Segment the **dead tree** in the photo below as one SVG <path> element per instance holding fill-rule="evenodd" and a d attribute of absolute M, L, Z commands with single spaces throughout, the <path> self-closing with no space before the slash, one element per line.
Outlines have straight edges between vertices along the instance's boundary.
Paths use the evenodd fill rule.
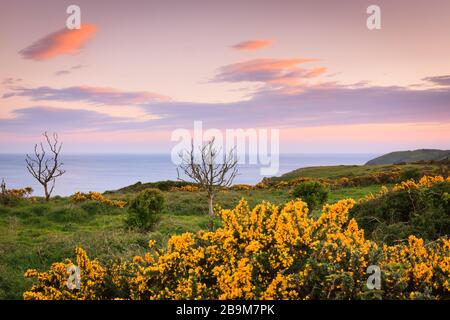
<path fill-rule="evenodd" d="M 61 176 L 66 172 L 60 168 L 64 165 L 59 158 L 60 152 L 63 144 L 58 142 L 58 135 L 54 133 L 51 139 L 46 131 L 43 135 L 45 138 L 47 145 L 50 150 L 48 155 L 42 142 L 35 145 L 33 156 L 26 155 L 26 159 L 27 169 L 32 176 L 43 186 L 46 200 L 47 202 L 49 200 L 55 185 L 56 178 Z"/>
<path fill-rule="evenodd" d="M 181 162 L 177 168 L 178 180 L 189 182 L 180 177 L 180 171 L 192 181 L 200 185 L 200 187 L 206 191 L 208 199 L 209 214 L 211 217 L 214 215 L 213 202 L 216 191 L 221 187 L 230 187 L 238 172 L 238 163 L 235 148 L 231 149 L 228 153 L 224 152 L 221 160 L 220 154 L 222 150 L 218 149 L 214 146 L 214 138 L 203 144 L 199 149 L 199 153 L 195 152 L 193 140 L 191 143 L 191 149 L 182 151 L 179 155 Z"/>

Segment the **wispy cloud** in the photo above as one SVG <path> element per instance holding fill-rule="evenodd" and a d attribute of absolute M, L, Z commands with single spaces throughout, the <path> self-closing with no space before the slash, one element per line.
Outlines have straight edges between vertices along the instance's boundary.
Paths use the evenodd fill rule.
<path fill-rule="evenodd" d="M 55 74 L 57 76 L 67 75 L 71 73 L 70 72 L 69 70 L 58 70 L 60 71 L 56 71 Z"/>
<path fill-rule="evenodd" d="M 228 65 L 221 67 L 213 80 L 217 82 L 223 81 L 228 82 L 258 82 L 274 86 L 288 86 L 299 85 L 301 80 L 316 77 L 326 72 L 326 67 L 304 68 L 300 68 L 299 65 L 304 63 L 318 61 L 318 59 L 310 58 L 277 59 L 271 58 L 261 58 Z"/>
<path fill-rule="evenodd" d="M 202 120 L 207 127 L 222 128 L 253 128 L 257 127 L 298 128 L 344 125 L 395 124 L 409 124 L 413 123 L 450 125 L 450 87 L 430 89 L 412 89 L 405 87 L 355 87 L 335 85 L 307 87 L 300 93 L 288 94 L 278 91 L 267 91 L 259 93 L 249 100 L 226 103 L 195 103 L 168 101 L 138 105 L 153 119 L 143 121 L 127 118 L 114 117 L 87 110 L 36 107 L 14 110 L 15 118 L 0 120 L 0 132 L 17 132 L 17 128 L 27 131 L 49 128 L 63 132 L 68 130 L 123 131 L 148 132 L 162 130 L 171 130 L 175 128 L 191 128 L 194 120 Z M 57 101 L 62 101 L 60 96 L 52 96 Z"/>
<path fill-rule="evenodd" d="M 57 76 L 67 75 L 73 72 L 73 70 L 83 69 L 83 65 L 79 64 L 80 65 L 76 65 L 68 69 L 59 70 L 54 73 Z"/>
<path fill-rule="evenodd" d="M 446 86 L 450 86 L 450 75 L 445 75 L 441 76 L 434 76 L 428 77 L 421 79 L 424 81 L 431 82 L 437 85 Z"/>
<path fill-rule="evenodd" d="M 12 86 L 16 85 L 24 81 L 20 78 L 9 77 L 2 79 L 2 85 L 8 88 Z"/>
<path fill-rule="evenodd" d="M 37 60 L 37 61 L 50 59 L 65 54 L 77 54 L 83 47 L 87 41 L 93 37 L 97 30 L 97 27 L 93 24 L 82 24 L 81 28 L 72 30 L 68 29 L 64 29 L 50 34 L 38 40 L 29 46 L 18 52 L 26 59 Z"/>
<path fill-rule="evenodd" d="M 42 106 L 37 106 L 33 107 L 23 108 L 13 110 L 14 118 L 8 119 L 0 119 L 0 123 L 1 131 L 6 131 L 17 132 L 17 128 L 20 127 L 20 132 L 25 133 L 37 133 L 45 130 L 63 132 L 82 131 L 113 130 L 118 125 L 124 122 L 130 121 L 130 119 L 109 116 L 105 114 L 82 109 L 70 109 Z"/>
<path fill-rule="evenodd" d="M 238 50 L 245 50 L 252 51 L 264 48 L 272 44 L 273 42 L 272 40 L 264 39 L 256 39 L 254 40 L 249 40 L 238 43 L 232 46 L 233 49 Z"/>
<path fill-rule="evenodd" d="M 165 101 L 169 100 L 169 97 L 155 93 L 143 91 L 133 92 L 135 91 L 123 91 L 112 88 L 104 87 L 78 86 L 62 88 L 59 89 L 46 86 L 42 87 L 30 88 L 17 86 L 9 89 L 13 91 L 5 94 L 4 93 L 3 98 L 8 98 L 16 96 L 22 96 L 31 98 L 34 101 L 82 101 L 88 103 L 106 105 L 138 105 L 147 103 Z"/>

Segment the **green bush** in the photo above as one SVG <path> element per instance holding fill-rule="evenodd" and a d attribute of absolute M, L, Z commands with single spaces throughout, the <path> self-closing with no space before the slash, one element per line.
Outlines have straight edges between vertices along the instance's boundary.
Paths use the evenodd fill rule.
<path fill-rule="evenodd" d="M 161 213 L 164 207 L 165 200 L 163 195 L 159 189 L 153 189 L 149 188 L 142 191 L 130 202 L 128 210 L 128 215 L 126 219 L 126 223 L 131 227 L 143 229 L 151 229 L 158 221 Z"/>
<path fill-rule="evenodd" d="M 318 182 L 304 182 L 297 185 L 294 189 L 292 194 L 295 198 L 299 198 L 306 202 L 310 210 L 313 210 L 324 204 L 328 198 L 328 191 L 326 187 L 322 184 Z"/>
<path fill-rule="evenodd" d="M 419 169 L 415 168 L 411 168 L 402 172 L 400 176 L 400 180 L 402 181 L 411 179 L 417 181 L 422 177 L 422 173 Z"/>
<path fill-rule="evenodd" d="M 356 219 L 360 227 L 363 228 L 367 237 L 373 240 L 390 244 L 394 243 L 399 240 L 404 240 L 410 235 L 414 235 L 427 240 L 434 240 L 440 237 L 450 235 L 450 208 L 448 195 L 450 191 L 450 182 L 442 182 L 434 185 L 430 188 L 413 189 L 390 192 L 379 198 L 366 202 L 358 204 L 350 211 L 350 216 Z"/>

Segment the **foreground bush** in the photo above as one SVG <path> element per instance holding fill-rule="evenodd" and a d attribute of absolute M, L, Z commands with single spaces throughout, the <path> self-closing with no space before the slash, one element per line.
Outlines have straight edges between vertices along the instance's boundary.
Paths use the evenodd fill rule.
<path fill-rule="evenodd" d="M 310 210 L 313 210 L 324 204 L 328 198 L 328 191 L 326 187 L 322 184 L 318 182 L 303 182 L 295 187 L 292 193 L 294 197 L 299 198 L 306 202 Z"/>
<path fill-rule="evenodd" d="M 144 229 L 149 229 L 153 227 L 158 221 L 161 213 L 164 207 L 164 197 L 160 190 L 154 189 L 149 188 L 139 192 L 137 196 L 131 201 L 128 210 L 128 216 L 126 222 L 129 226 Z"/>
<path fill-rule="evenodd" d="M 351 210 L 350 216 L 355 218 L 360 226 L 364 229 L 368 238 L 381 242 L 392 244 L 399 240 L 406 239 L 409 235 L 413 234 L 427 240 L 434 240 L 440 237 L 450 235 L 450 205 L 448 196 L 450 192 L 450 180 L 439 176 L 431 177 L 426 177 L 421 178 L 418 183 L 413 180 L 408 180 L 394 186 L 390 192 L 386 189 L 377 195 L 358 204 Z"/>
<path fill-rule="evenodd" d="M 358 299 L 375 298 L 398 299 L 423 298 L 449 298 L 450 256 L 450 240 L 443 238 L 425 245 L 422 240 L 412 236 L 404 243 L 393 246 L 381 245 L 365 239 L 355 220 L 348 218 L 348 212 L 354 205 L 354 200 L 343 200 L 333 205 L 325 205 L 320 217 L 315 220 L 310 217 L 305 203 L 301 201 L 291 201 L 281 208 L 269 203 L 262 203 L 251 210 L 243 199 L 234 210 L 221 210 L 219 214 L 224 226 L 212 232 L 187 233 L 170 237 L 166 249 L 155 249 L 153 240 L 149 242 L 150 252 L 127 262 L 116 262 L 103 266 L 96 260 L 90 260 L 81 248 L 76 248 L 77 264 L 81 270 L 81 290 L 69 290 L 67 286 L 67 267 L 73 264 L 70 260 L 60 263 L 54 263 L 48 273 L 29 269 L 24 276 L 38 280 L 24 295 L 24 299 L 112 299 L 116 298 L 135 299 Z M 369 265 L 378 265 L 382 271 L 382 290 L 367 290 L 366 283 L 368 276 L 365 271 Z"/>

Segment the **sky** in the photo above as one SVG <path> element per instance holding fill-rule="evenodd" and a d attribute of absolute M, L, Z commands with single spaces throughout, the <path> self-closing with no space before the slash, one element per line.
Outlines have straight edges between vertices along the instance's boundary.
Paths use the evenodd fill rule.
<path fill-rule="evenodd" d="M 203 121 L 203 128 L 232 129 L 280 129 L 280 151 L 287 153 L 376 153 L 423 148 L 450 149 L 450 1 L 427 0 L 413 1 L 407 0 L 385 1 L 346 0 L 336 1 L 244 0 L 210 1 L 203 0 L 117 1 L 45 0 L 39 1 L 0 1 L 0 153 L 27 152 L 41 139 L 42 131 L 58 132 L 67 153 L 169 153 L 175 143 L 170 140 L 172 131 L 182 128 L 192 130 L 195 121 Z M 81 30 L 66 29 L 66 8 L 73 3 L 81 8 Z M 381 30 L 369 30 L 366 25 L 368 5 L 377 4 L 381 10 Z"/>

